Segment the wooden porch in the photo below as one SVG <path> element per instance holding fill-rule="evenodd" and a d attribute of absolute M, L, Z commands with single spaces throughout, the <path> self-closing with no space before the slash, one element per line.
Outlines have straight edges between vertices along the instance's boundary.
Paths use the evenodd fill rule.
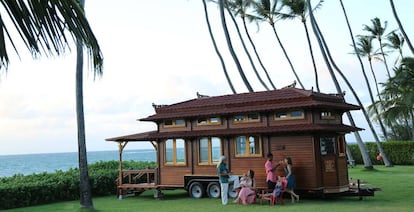
<path fill-rule="evenodd" d="M 122 170 L 119 176 L 122 176 L 122 178 L 116 178 L 117 188 L 117 198 L 122 199 L 124 195 L 133 194 L 137 196 L 147 190 L 157 190 L 153 197 L 159 198 L 161 194 L 162 196 L 161 190 L 173 189 L 177 189 L 182 188 L 182 186 L 172 185 L 160 185 L 158 179 L 158 169 L 148 169 L 137 170 Z"/>

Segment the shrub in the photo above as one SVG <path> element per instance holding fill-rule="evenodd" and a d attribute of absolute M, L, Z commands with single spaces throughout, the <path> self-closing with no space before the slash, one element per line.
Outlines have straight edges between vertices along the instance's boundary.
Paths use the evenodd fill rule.
<path fill-rule="evenodd" d="M 390 141 L 386 142 L 381 142 L 383 148 L 389 160 L 395 165 L 414 165 L 414 142 L 410 141 Z M 376 142 L 365 142 L 365 146 L 373 165 L 379 165 L 383 164 L 383 161 L 376 160 L 379 153 L 378 148 Z M 361 153 L 357 144 L 348 144 L 349 147 L 356 163 L 357 164 L 363 164 Z"/>
<path fill-rule="evenodd" d="M 17 174 L 11 177 L 0 178 L 0 210 L 21 207 L 43 204 L 60 201 L 74 200 L 79 199 L 79 171 L 77 168 L 73 168 L 66 171 L 59 170 L 54 173 L 45 173 L 26 175 Z M 93 196 L 102 196 L 116 193 L 116 183 L 115 181 L 118 176 L 118 161 L 101 161 L 96 163 L 89 165 L 88 169 L 90 178 Z M 126 161 L 122 164 L 124 169 L 143 169 L 148 167 L 155 168 L 155 162 L 144 162 Z"/>

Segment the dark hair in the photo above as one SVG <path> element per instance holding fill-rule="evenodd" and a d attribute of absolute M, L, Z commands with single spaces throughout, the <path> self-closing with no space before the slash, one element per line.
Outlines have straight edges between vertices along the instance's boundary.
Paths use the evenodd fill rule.
<path fill-rule="evenodd" d="M 249 176 L 252 180 L 254 178 L 254 174 L 255 174 L 253 170 L 251 169 L 249 170 L 250 176 Z"/>
<path fill-rule="evenodd" d="M 267 155 L 267 158 L 269 158 L 273 156 L 273 154 L 269 152 Z"/>
<path fill-rule="evenodd" d="M 288 164 L 292 165 L 292 159 L 290 157 L 286 157 L 287 163 Z"/>

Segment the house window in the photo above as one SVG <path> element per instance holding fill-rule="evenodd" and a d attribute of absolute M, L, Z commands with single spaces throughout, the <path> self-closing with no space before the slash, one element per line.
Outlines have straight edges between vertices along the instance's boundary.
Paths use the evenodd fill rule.
<path fill-rule="evenodd" d="M 261 156 L 261 144 L 259 136 L 255 136 L 252 135 L 248 136 L 240 136 L 236 137 L 235 144 L 236 157 L 256 157 Z"/>
<path fill-rule="evenodd" d="M 176 119 L 172 120 L 165 120 L 164 123 L 164 127 L 180 127 L 185 126 L 185 120 L 183 119 Z"/>
<path fill-rule="evenodd" d="M 184 165 L 186 161 L 185 155 L 185 143 L 184 139 L 178 138 L 176 139 L 170 139 L 166 140 L 165 145 L 165 163 L 171 165 Z"/>
<path fill-rule="evenodd" d="M 199 164 L 204 165 L 210 165 L 217 164 L 219 161 L 221 149 L 221 142 L 220 138 L 216 137 L 204 137 L 199 139 Z"/>
<path fill-rule="evenodd" d="M 336 153 L 335 142 L 335 137 L 321 137 L 320 140 L 320 145 L 321 155 L 331 155 Z"/>
<path fill-rule="evenodd" d="M 329 111 L 322 111 L 321 114 L 321 119 L 326 119 L 324 120 L 329 119 L 334 119 L 336 118 L 334 113 L 333 113 Z"/>
<path fill-rule="evenodd" d="M 221 119 L 218 117 L 211 117 L 207 118 L 199 118 L 197 121 L 197 125 L 217 125 L 221 123 Z"/>
<path fill-rule="evenodd" d="M 282 120 L 299 119 L 304 119 L 304 112 L 301 110 L 294 110 L 296 111 L 291 111 L 285 112 L 287 111 L 280 112 L 276 112 L 274 116 L 274 119 L 277 120 Z"/>
<path fill-rule="evenodd" d="M 258 122 L 260 121 L 260 117 L 258 113 L 253 113 L 249 114 L 241 114 L 233 116 L 233 122 L 236 123 L 253 122 Z"/>

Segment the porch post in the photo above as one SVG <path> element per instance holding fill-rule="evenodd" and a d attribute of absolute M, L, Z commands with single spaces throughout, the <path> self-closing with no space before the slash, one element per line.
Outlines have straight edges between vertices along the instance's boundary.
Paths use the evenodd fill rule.
<path fill-rule="evenodd" d="M 123 198 L 122 193 L 122 188 L 119 187 L 120 186 L 122 186 L 123 182 L 123 176 L 122 169 L 123 171 L 122 160 L 122 156 L 123 150 L 127 144 L 129 142 L 119 142 L 119 147 L 118 145 L 119 151 L 119 170 L 118 183 L 118 193 L 119 197 L 117 198 L 121 199 Z"/>

